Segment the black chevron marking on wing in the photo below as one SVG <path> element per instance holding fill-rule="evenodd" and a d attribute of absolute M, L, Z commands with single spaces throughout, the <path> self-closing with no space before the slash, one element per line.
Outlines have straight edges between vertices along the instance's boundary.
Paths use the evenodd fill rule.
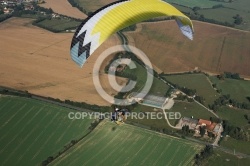
<path fill-rule="evenodd" d="M 89 54 L 90 52 L 91 42 L 86 44 L 86 45 L 83 46 L 84 39 L 86 32 L 86 31 L 82 33 L 82 34 L 77 37 L 76 37 L 84 25 L 93 17 L 99 12 L 104 9 L 115 4 L 122 3 L 120 2 L 131 1 L 129 0 L 119 0 L 121 1 L 116 1 L 107 5 L 102 7 L 88 16 L 79 26 L 76 31 L 73 37 L 71 44 L 71 48 L 76 44 L 79 42 L 78 57 L 85 51 L 86 51 L 86 59 L 90 56 Z"/>
<path fill-rule="evenodd" d="M 72 47 L 76 44 L 79 43 L 78 52 L 78 57 L 82 55 L 83 52 L 86 52 L 86 60 L 89 56 L 91 44 L 91 42 L 90 42 L 85 45 L 83 45 L 85 36 L 86 35 L 86 31 L 85 31 L 78 36 L 79 37 L 74 36 L 74 38 L 73 38 L 71 47 Z"/>

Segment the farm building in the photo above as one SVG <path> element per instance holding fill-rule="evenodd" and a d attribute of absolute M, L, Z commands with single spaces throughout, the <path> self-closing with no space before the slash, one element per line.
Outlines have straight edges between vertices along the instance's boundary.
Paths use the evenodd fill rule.
<path fill-rule="evenodd" d="M 132 92 L 128 97 L 128 99 L 132 101 L 134 100 L 138 102 L 138 103 L 143 105 L 152 107 L 157 108 L 164 109 L 168 109 L 173 108 L 171 107 L 175 104 L 174 103 L 173 99 L 171 99 L 164 97 L 152 95 L 148 95 L 148 94 Z"/>
<path fill-rule="evenodd" d="M 196 119 L 185 117 L 184 117 L 180 119 L 178 125 L 177 123 L 176 127 L 181 128 L 184 126 L 189 126 L 189 129 L 195 130 L 198 122 L 198 120 Z"/>
<path fill-rule="evenodd" d="M 201 126 L 205 126 L 206 128 L 206 134 L 205 132 L 206 136 L 208 132 L 212 132 L 214 135 L 218 135 L 219 131 L 220 133 L 220 128 L 223 126 L 220 124 L 215 123 L 208 120 L 200 119 L 199 120 L 197 119 L 190 118 L 186 117 L 182 117 L 184 118 L 181 118 L 176 126 L 177 127 L 181 129 L 184 126 L 189 126 L 189 129 L 194 130 L 198 135 L 200 132 L 200 128 Z"/>

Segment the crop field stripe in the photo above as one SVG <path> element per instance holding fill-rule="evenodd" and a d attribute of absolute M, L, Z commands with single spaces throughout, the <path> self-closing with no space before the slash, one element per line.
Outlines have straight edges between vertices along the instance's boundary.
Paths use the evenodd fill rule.
<path fill-rule="evenodd" d="M 128 134 L 127 133 L 126 138 L 123 137 L 121 141 L 115 141 L 118 142 L 121 144 L 122 144 L 122 142 L 127 140 L 128 136 Z M 135 139 L 134 142 L 136 144 L 138 144 L 138 141 L 137 143 Z M 122 135 L 120 134 L 115 135 L 117 136 Z M 116 149 L 121 147 L 115 147 L 117 148 L 113 148 Z M 124 147 L 126 150 L 127 147 L 128 146 Z M 102 148 L 102 150 L 105 150 L 105 148 Z M 129 135 L 130 137 L 131 135 L 132 134 Z M 134 148 L 134 146 L 131 147 Z M 126 133 L 125 131 L 124 133 Z M 99 142 L 101 142 L 100 140 Z M 131 131 L 131 133 L 132 133 L 132 132 Z M 120 137 L 121 137 L 122 136 L 120 136 Z M 113 141 L 112 140 L 112 142 L 113 142 Z M 112 147 L 113 147 L 113 146 L 112 145 Z M 102 156 L 102 155 L 101 154 L 101 156 Z M 119 161 L 119 160 L 118 159 L 118 161 Z"/>
<path fill-rule="evenodd" d="M 184 164 L 184 165 L 188 165 L 191 161 L 192 159 L 193 161 L 193 157 L 190 157 L 189 160 L 187 160 Z M 195 152 L 195 154 L 199 154 L 197 153 L 201 151 L 197 149 Z"/>
<path fill-rule="evenodd" d="M 4 107 L 8 105 L 11 100 L 7 100 L 7 102 L 5 102 L 2 106 L 1 104 L 0 110 L 4 109 Z M 2 100 L 4 100 L 0 98 L 1 100 L 0 99 L 0 103 L 1 101 Z"/>
<path fill-rule="evenodd" d="M 181 147 L 181 145 L 178 145 L 178 147 L 173 154 L 173 155 L 172 159 L 165 165 L 170 165 L 171 163 L 174 159 L 175 157 L 176 159 L 176 155 L 179 151 Z"/>
<path fill-rule="evenodd" d="M 134 148 L 138 143 L 138 142 L 141 137 L 137 136 L 134 140 L 132 144 L 126 146 L 125 149 L 124 153 L 126 153 L 130 151 L 131 149 L 135 149 Z M 124 159 L 124 156 L 121 155 L 117 158 L 116 159 L 113 163 L 114 163 L 114 165 L 118 164 L 120 161 Z M 128 158 L 127 160 L 129 160 Z"/>
<path fill-rule="evenodd" d="M 9 107 L 7 111 L 4 111 L 4 112 L 3 116 L 2 114 L 0 118 L 0 122 L 4 120 L 5 119 L 6 119 L 5 115 L 6 117 L 13 109 L 14 111 L 13 107 L 14 108 L 20 103 L 14 103 L 16 104 L 11 105 L 10 109 Z M 10 102 L 10 104 L 11 104 L 11 103 Z"/>
<path fill-rule="evenodd" d="M 86 145 L 91 141 L 93 141 L 87 137 L 87 138 L 84 142 L 83 144 L 79 145 L 78 146 L 78 147 L 72 150 L 71 153 L 73 153 L 79 149 L 83 146 Z M 58 162 L 53 165 L 58 165 L 63 161 L 66 159 L 69 154 L 70 153 L 67 153 L 65 154 L 56 160 L 60 160 Z M 97 133 L 98 134 L 100 133 L 96 132 L 96 129 L 101 128 L 99 127 L 103 125 L 103 122 L 99 124 L 92 133 L 95 133 L 91 136 L 94 137 L 96 137 Z M 104 135 L 103 137 L 105 137 Z"/>
<path fill-rule="evenodd" d="M 165 147 L 162 151 L 166 150 L 165 156 L 166 155 L 168 160 L 174 159 L 172 158 L 176 156 L 173 155 L 176 153 L 176 147 L 180 145 L 175 143 L 177 142 L 172 142 L 175 140 L 171 140 L 169 144 L 168 144 L 166 149 Z M 158 158 L 158 162 L 162 162 L 160 163 L 158 163 L 160 165 L 165 165 L 166 163 L 163 164 L 164 160 L 160 160 L 165 158 Z M 156 164 L 158 164 L 156 163 L 154 163 Z"/>
<path fill-rule="evenodd" d="M 0 128 L 0 130 L 6 125 L 10 122 L 8 121 L 11 121 L 16 115 L 22 111 L 22 109 L 28 104 L 25 104 L 19 108 L 18 111 L 17 111 L 13 114 L 12 115 L 7 121 L 6 119 L 6 123 L 5 121 L 4 125 L 3 124 Z"/>
<path fill-rule="evenodd" d="M 143 146 L 144 148 L 146 144 L 147 146 L 147 144 L 152 138 L 152 136 L 151 136 L 147 138 L 146 142 L 142 142 L 141 140 L 141 142 L 137 142 L 137 146 L 140 144 L 138 143 L 142 143 L 142 147 L 141 145 L 140 148 L 135 151 L 136 152 L 132 157 L 131 159 L 130 157 L 129 161 L 128 159 L 126 164 L 125 162 L 125 165 L 129 165 L 129 164 L 138 154 L 143 148 Z"/>
<path fill-rule="evenodd" d="M 44 130 L 42 131 L 41 131 L 37 137 L 34 137 L 36 138 L 32 141 L 33 142 L 29 144 L 29 145 L 18 159 L 19 160 L 21 160 L 30 149 L 37 141 L 39 137 L 43 134 Z M 52 119 L 52 120 L 49 124 L 48 122 L 44 129 L 47 130 L 47 129 L 50 125 L 52 121 L 56 118 L 59 113 L 57 113 Z M 45 115 L 48 116 L 49 112 Z"/>
<path fill-rule="evenodd" d="M 170 150 L 168 148 L 172 142 L 172 140 L 171 140 L 161 153 L 154 163 L 152 164 L 155 166 L 161 158 L 162 156 L 165 152 L 165 151 Z M 161 140 L 163 140 L 162 138 Z"/>
<path fill-rule="evenodd" d="M 32 160 L 34 160 L 43 149 L 45 144 L 47 144 L 47 143 L 51 138 L 54 134 L 51 134 L 43 144 L 41 145 L 39 150 L 35 153 L 31 159 Z"/>
<path fill-rule="evenodd" d="M 6 144 L 0 152 L 0 155 L 6 148 L 7 147 L 18 137 L 20 133 L 24 132 L 23 131 L 26 127 L 32 120 L 31 118 L 26 124 L 27 125 L 23 126 L 21 130 L 19 130 L 19 132 L 14 136 L 16 137 L 12 137 L 14 138 Z M 43 108 L 40 108 L 39 111 L 38 110 L 34 117 L 36 117 L 38 114 Z"/>
<path fill-rule="evenodd" d="M 91 161 L 93 159 L 95 159 L 93 158 L 102 152 L 102 151 L 106 149 L 109 145 L 113 143 L 113 141 L 120 135 L 117 135 L 111 139 L 107 144 L 106 143 L 104 147 L 103 145 L 103 148 L 96 153 L 94 154 L 96 155 L 92 155 L 90 159 L 85 162 L 84 165 L 88 165 L 86 164 Z M 104 136 L 103 138 L 105 138 Z"/>
<path fill-rule="evenodd" d="M 184 161 L 188 161 L 187 158 L 192 155 L 190 155 L 192 151 L 193 154 L 192 150 L 194 150 L 190 147 L 188 147 L 188 149 L 185 153 L 185 154 L 182 158 L 181 162 L 179 164 L 180 166 L 189 164 L 187 163 L 183 164 Z"/>
<path fill-rule="evenodd" d="M 37 129 L 40 124 L 46 116 L 42 117 L 44 118 L 38 119 L 40 120 L 36 123 L 35 127 L 34 125 L 31 131 L 29 131 L 29 132 L 25 137 L 18 145 L 19 146 L 15 146 L 17 147 L 13 150 L 12 151 L 8 156 L 3 163 L 4 165 L 9 159 L 10 158 L 11 158 L 15 152 L 19 149 L 19 147 L 23 145 L 23 143 L 27 140 L 28 136 L 29 138 L 30 136 L 34 131 L 35 130 Z M 15 157 L 17 157 L 16 155 Z"/>
<path fill-rule="evenodd" d="M 62 137 L 67 133 L 74 121 L 75 120 L 71 120 L 71 122 L 70 123 L 61 135 L 55 143 L 57 144 L 60 140 L 61 142 Z"/>
<path fill-rule="evenodd" d="M 155 139 L 152 141 L 156 141 L 157 144 L 155 145 L 153 149 L 150 149 L 150 153 L 148 153 L 145 157 L 145 159 L 139 164 L 142 165 L 146 162 L 146 161 L 151 155 L 152 152 L 156 152 L 155 151 L 159 144 L 161 144 L 163 139 L 160 139 L 160 141 Z M 155 144 L 155 142 L 150 142 L 153 144 Z"/>
<path fill-rule="evenodd" d="M 112 155 L 113 155 L 113 154 L 116 150 L 116 148 L 112 148 L 114 149 L 108 153 L 110 154 L 106 155 L 104 156 L 106 157 L 102 158 L 102 161 L 101 159 L 99 163 L 96 163 L 96 165 L 102 165 L 102 163 L 104 163 L 108 158 L 109 157 Z M 125 137 L 127 138 L 124 138 L 125 140 L 131 136 L 132 134 L 132 132 L 130 133 Z M 116 143 L 114 145 L 115 147 L 120 144 L 122 144 L 118 141 L 116 141 Z M 123 151 L 124 148 L 125 150 L 126 146 L 122 146 L 124 147 L 122 149 L 118 148 L 119 150 Z"/>
<path fill-rule="evenodd" d="M 1 95 L 0 102 L 0 107 L 2 108 L 0 111 L 1 115 L 5 114 L 5 120 L 1 121 L 0 124 L 1 128 L 0 133 L 4 133 L 0 138 L 0 159 L 4 165 L 27 165 L 26 161 L 29 161 L 28 165 L 40 165 L 42 161 L 48 157 L 49 155 L 53 155 L 59 152 L 66 145 L 73 139 L 79 138 L 89 131 L 88 128 L 91 122 L 90 118 L 85 121 L 73 121 L 69 120 L 67 114 L 70 110 L 59 106 L 55 107 L 51 104 L 46 103 L 31 99 L 19 97 L 8 97 L 10 96 L 2 97 Z M 69 125 L 70 127 L 68 130 L 69 134 L 62 135 L 61 141 L 57 144 L 52 144 L 57 141 L 62 134 Z M 70 125 L 71 121 L 74 124 Z M 8 121 L 7 125 L 4 123 Z M 31 160 L 32 156 L 34 158 Z"/>
<path fill-rule="evenodd" d="M 184 156 L 188 161 L 188 165 L 192 159 L 194 154 L 189 152 L 192 151 L 200 150 L 201 146 L 187 140 L 181 140 L 177 138 L 146 130 L 129 125 L 125 124 L 117 127 L 114 131 L 111 131 L 112 126 L 115 127 L 112 123 L 107 121 L 103 121 L 97 127 L 90 135 L 77 146 L 75 146 L 72 150 L 68 151 L 65 155 L 55 161 L 55 165 L 116 165 L 122 162 L 122 165 L 129 165 L 133 164 L 138 165 L 144 165 L 146 162 L 146 165 L 166 165 L 167 162 L 172 165 L 180 165 Z M 153 139 L 158 136 L 161 139 Z M 106 132 L 102 131 L 105 130 Z"/>
<path fill-rule="evenodd" d="M 35 107 L 31 107 L 24 115 L 25 116 L 21 116 L 23 117 L 19 119 L 15 124 L 16 125 L 14 125 L 9 129 L 8 130 L 3 137 L 0 138 L 0 141 L 2 141 L 5 137 L 9 135 L 10 132 L 14 129 L 15 129 L 15 128 L 27 115 L 28 113 L 29 115 L 30 111 Z"/>
<path fill-rule="evenodd" d="M 42 144 L 44 145 L 41 145 L 39 150 L 37 152 L 32 158 L 33 161 L 41 152 L 45 147 L 45 146 L 55 134 L 55 132 L 53 132 L 48 138 L 47 136 L 47 140 Z M 55 130 L 56 130 L 60 127 L 58 124 L 57 127 Z"/>

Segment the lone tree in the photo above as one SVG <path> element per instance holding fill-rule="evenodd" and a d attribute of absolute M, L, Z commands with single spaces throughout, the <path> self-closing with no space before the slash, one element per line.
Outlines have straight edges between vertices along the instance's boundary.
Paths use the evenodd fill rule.
<path fill-rule="evenodd" d="M 243 19 L 238 13 L 237 15 L 232 18 L 236 19 L 234 21 L 235 24 L 240 25 L 242 23 Z"/>
<path fill-rule="evenodd" d="M 200 135 L 203 137 L 205 135 L 206 131 L 206 126 L 201 126 L 200 129 Z"/>

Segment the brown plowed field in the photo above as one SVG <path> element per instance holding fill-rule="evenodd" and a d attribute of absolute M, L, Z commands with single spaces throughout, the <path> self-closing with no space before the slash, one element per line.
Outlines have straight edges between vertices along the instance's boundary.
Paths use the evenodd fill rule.
<path fill-rule="evenodd" d="M 250 33 L 230 28 L 196 21 L 193 21 L 195 30 L 194 40 L 192 42 L 182 35 L 175 21 L 160 21 L 162 22 L 146 23 L 141 23 L 142 28 L 140 32 L 129 33 L 133 38 L 133 44 L 144 52 L 150 59 L 153 64 L 165 72 L 178 72 L 192 70 L 196 67 L 200 69 L 216 73 L 219 73 L 225 71 L 237 72 L 244 76 L 250 76 Z"/>
<path fill-rule="evenodd" d="M 80 68 L 71 60 L 69 51 L 71 40 L 73 34 L 69 33 L 61 33 L 57 34 L 32 26 L 29 19 L 12 18 L 4 22 L 0 23 L 0 34 L 1 38 L 0 43 L 0 85 L 14 88 L 22 90 L 27 90 L 32 93 L 56 98 L 87 102 L 91 104 L 108 105 L 108 103 L 98 95 L 93 84 L 92 77 L 93 64 L 103 49 L 105 49 L 109 47 L 120 43 L 118 37 L 114 35 L 110 38 L 95 52 L 84 66 Z M 100 79 L 105 81 L 104 88 L 108 94 L 116 95 L 116 93 L 109 85 L 107 82 L 107 74 L 102 74 Z M 123 84 L 127 80 L 118 78 L 118 83 Z"/>
<path fill-rule="evenodd" d="M 81 19 L 85 19 L 87 17 L 86 14 L 85 14 L 76 8 L 71 6 L 71 4 L 67 1 L 69 0 L 45 0 L 46 3 L 42 4 L 39 5 L 46 8 L 51 8 L 54 12 L 68 16 L 75 18 Z"/>

